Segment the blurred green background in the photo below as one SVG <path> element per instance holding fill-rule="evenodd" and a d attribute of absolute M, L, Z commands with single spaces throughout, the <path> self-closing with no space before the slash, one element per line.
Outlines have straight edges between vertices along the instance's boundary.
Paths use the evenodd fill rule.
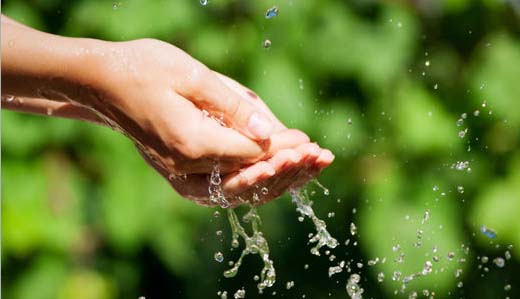
<path fill-rule="evenodd" d="M 279 278 L 275 286 L 260 297 L 253 276 L 261 271 L 260 259 L 249 256 L 235 279 L 222 277 L 228 260 L 237 258 L 238 251 L 230 251 L 229 228 L 225 215 L 213 217 L 214 209 L 203 208 L 179 197 L 140 157 L 129 140 L 112 130 L 85 123 L 2 111 L 2 296 L 13 299 L 52 298 L 217 298 L 217 291 L 227 290 L 229 299 L 240 286 L 247 291 L 246 298 L 269 297 L 302 298 L 345 298 L 346 270 L 329 278 L 326 269 L 342 260 L 349 262 L 352 273 L 361 273 L 365 298 L 406 298 L 414 291 L 436 292 L 435 298 L 518 298 L 520 294 L 520 89 L 520 4 L 517 0 L 317 1 L 285 1 L 211 0 L 205 7 L 196 0 L 73 0 L 3 0 L 3 13 L 27 25 L 56 34 L 116 40 L 156 38 L 173 43 L 214 69 L 233 77 L 256 91 L 288 126 L 299 128 L 336 154 L 336 160 L 320 177 L 320 182 L 332 191 L 327 197 L 313 185 L 316 214 L 327 221 L 330 231 L 343 244 L 334 250 L 335 260 L 310 255 L 306 237 L 313 229 L 309 222 L 300 223 L 288 196 L 260 208 L 265 236 L 269 242 Z M 436 253 L 440 258 L 431 275 L 413 281 L 403 293 L 393 293 L 401 286 L 390 278 L 395 270 L 407 275 L 421 270 Z M 513 254 L 502 269 L 491 262 L 508 250 Z M 481 224 L 495 229 L 498 238 L 488 239 L 480 231 Z M 279 16 L 266 21 L 264 12 L 273 5 L 279 6 Z M 215 262 L 212 255 L 219 250 L 225 254 L 226 263 Z M 352 237 L 348 230 L 352 221 L 358 226 L 359 233 Z M 456 170 L 456 161 L 469 161 L 468 169 Z M 422 247 L 414 247 L 419 229 L 423 231 Z M 377 257 L 387 261 L 370 267 L 366 262 Z M 273 45 L 266 50 L 261 43 L 269 38 Z M 420 223 L 428 208 L 431 220 Z M 394 262 L 401 252 L 405 254 L 403 263 Z M 379 271 L 385 274 L 384 282 L 376 281 Z M 285 284 L 294 280 L 295 286 L 287 291 Z M 449 251 L 456 254 L 451 262 L 446 256 Z M 224 230 L 224 237 L 216 237 L 216 230 Z M 489 257 L 489 263 L 480 263 L 481 256 Z M 398 243 L 402 251 L 391 250 Z"/>

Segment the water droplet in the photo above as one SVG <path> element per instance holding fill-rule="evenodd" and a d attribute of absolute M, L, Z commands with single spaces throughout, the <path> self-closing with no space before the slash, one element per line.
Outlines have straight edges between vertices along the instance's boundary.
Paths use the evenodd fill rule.
<path fill-rule="evenodd" d="M 447 257 L 449 261 L 450 259 L 450 261 L 454 258 L 455 254 L 454 252 L 448 252 Z"/>
<path fill-rule="evenodd" d="M 234 295 L 234 298 L 236 299 L 240 299 L 245 298 L 246 291 L 242 288 L 242 289 L 237 290 Z"/>
<path fill-rule="evenodd" d="M 219 211 L 215 211 L 213 214 L 214 217 L 217 218 L 220 216 L 220 212 Z"/>
<path fill-rule="evenodd" d="M 512 287 L 511 286 L 510 284 L 506 284 L 504 287 L 505 292 L 506 291 L 510 291 Z"/>
<path fill-rule="evenodd" d="M 489 258 L 486 256 L 482 256 L 481 258 L 481 262 L 484 264 L 488 262 Z"/>
<path fill-rule="evenodd" d="M 348 280 L 346 287 L 347 292 L 351 299 L 362 299 L 362 293 L 365 291 L 357 284 L 359 284 L 361 277 L 357 274 L 351 274 Z"/>
<path fill-rule="evenodd" d="M 430 209 L 427 209 L 424 214 L 423 217 L 422 221 L 420 222 L 423 224 L 427 222 L 429 220 L 430 216 Z"/>
<path fill-rule="evenodd" d="M 466 135 L 468 130 L 467 128 L 458 132 L 458 136 L 461 138 L 464 138 Z"/>
<path fill-rule="evenodd" d="M 286 284 L 286 289 L 288 290 L 292 288 L 293 286 L 294 288 L 294 281 L 288 281 Z"/>
<path fill-rule="evenodd" d="M 309 265 L 307 264 L 306 265 L 305 263 L 304 268 L 306 271 L 309 267 Z"/>
<path fill-rule="evenodd" d="M 2 96 L 2 100 L 4 100 L 9 103 L 14 101 L 15 99 L 15 97 L 11 95 L 5 95 L 7 96 Z"/>
<path fill-rule="evenodd" d="M 342 267 L 338 266 L 332 266 L 334 267 L 329 267 L 328 272 L 329 277 L 333 276 L 334 274 L 341 273 L 343 271 Z"/>
<path fill-rule="evenodd" d="M 469 161 L 457 161 L 455 165 L 455 169 L 460 171 L 463 170 L 467 169 L 469 166 Z"/>
<path fill-rule="evenodd" d="M 478 109 L 474 111 L 473 114 L 476 118 L 477 117 L 480 115 L 480 111 Z"/>
<path fill-rule="evenodd" d="M 408 298 L 411 299 L 416 299 L 418 295 L 416 291 L 412 291 L 409 295 Z"/>
<path fill-rule="evenodd" d="M 465 193 L 464 192 L 464 187 L 462 186 L 457 186 L 457 192 L 461 194 Z"/>
<path fill-rule="evenodd" d="M 461 281 L 459 282 L 458 282 L 457 286 L 458 288 L 462 288 L 463 286 L 463 282 Z"/>
<path fill-rule="evenodd" d="M 459 127 L 463 125 L 464 121 L 461 117 L 460 120 L 459 118 L 456 122 L 456 125 Z"/>
<path fill-rule="evenodd" d="M 217 236 L 222 236 L 223 232 L 222 230 L 217 230 L 216 233 Z"/>
<path fill-rule="evenodd" d="M 480 228 L 481 233 L 485 235 L 487 237 L 491 239 L 492 239 L 496 238 L 497 234 L 496 231 L 483 225 Z"/>
<path fill-rule="evenodd" d="M 510 251 L 505 251 L 504 255 L 506 259 L 506 260 L 510 260 L 512 256 L 511 255 Z"/>
<path fill-rule="evenodd" d="M 215 262 L 216 261 L 220 263 L 223 262 L 224 258 L 223 254 L 220 252 L 216 252 L 214 255 Z"/>
<path fill-rule="evenodd" d="M 431 273 L 432 272 L 432 268 L 433 266 L 431 262 L 430 261 L 426 261 L 424 265 L 423 269 L 421 273 L 423 274 L 421 275 L 426 275 Z"/>
<path fill-rule="evenodd" d="M 498 257 L 493 260 L 493 261 L 496 266 L 500 268 L 503 268 L 505 264 L 505 262 L 504 258 L 500 257 Z"/>
<path fill-rule="evenodd" d="M 383 272 L 379 272 L 377 276 L 378 283 L 379 282 L 383 282 L 385 277 L 384 273 Z"/>
<path fill-rule="evenodd" d="M 399 244 L 392 246 L 392 251 L 394 252 L 398 252 L 396 251 L 400 250 L 400 244 Z"/>
<path fill-rule="evenodd" d="M 356 235 L 357 231 L 357 229 L 356 225 L 352 222 L 350 225 L 350 231 L 351 235 Z"/>
<path fill-rule="evenodd" d="M 208 0 L 200 0 L 200 4 L 203 6 L 206 6 L 208 4 Z"/>
<path fill-rule="evenodd" d="M 265 39 L 263 42 L 263 47 L 267 49 L 268 48 L 270 48 L 272 43 L 269 39 Z"/>
<path fill-rule="evenodd" d="M 401 28 L 402 27 L 402 23 L 400 22 L 398 22 L 397 25 L 398 28 Z"/>
<path fill-rule="evenodd" d="M 333 218 L 335 215 L 335 213 L 333 212 L 329 212 L 328 214 L 328 218 Z"/>
<path fill-rule="evenodd" d="M 425 61 L 425 66 L 428 67 L 430 66 L 430 61 L 428 60 Z"/>
<path fill-rule="evenodd" d="M 114 2 L 112 7 L 115 11 L 116 10 L 120 7 L 121 3 L 122 2 Z"/>
<path fill-rule="evenodd" d="M 436 185 L 434 185 L 432 189 L 434 191 L 438 191 L 439 189 L 440 188 Z"/>
<path fill-rule="evenodd" d="M 277 6 L 273 6 L 266 11 L 265 16 L 266 19 L 270 19 L 276 17 L 278 14 L 278 8 Z"/>
<path fill-rule="evenodd" d="M 304 79 L 300 79 L 298 80 L 299 84 L 299 89 L 302 90 L 304 89 L 303 80 Z"/>
<path fill-rule="evenodd" d="M 436 82 L 434 85 L 434 90 L 437 90 L 438 89 L 438 85 Z"/>

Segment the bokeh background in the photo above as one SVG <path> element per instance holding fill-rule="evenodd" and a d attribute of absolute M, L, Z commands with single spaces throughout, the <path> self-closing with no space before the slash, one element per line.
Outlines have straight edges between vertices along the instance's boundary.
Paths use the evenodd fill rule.
<path fill-rule="evenodd" d="M 112 130 L 87 123 L 2 111 L 2 296 L 13 299 L 90 298 L 217 298 L 217 291 L 227 290 L 229 299 L 238 288 L 245 287 L 247 298 L 270 297 L 299 298 L 346 298 L 347 270 L 328 278 L 327 269 L 342 260 L 350 263 L 351 272 L 361 274 L 365 298 L 408 298 L 412 291 L 436 292 L 435 298 L 516 298 L 520 297 L 520 2 L 515 0 L 317 1 L 285 0 L 281 1 L 211 0 L 204 6 L 196 0 L 7 0 L 2 3 L 3 13 L 27 25 L 56 34 L 116 40 L 156 38 L 173 43 L 214 69 L 235 78 L 258 93 L 288 126 L 299 128 L 336 154 L 336 161 L 318 179 L 331 190 L 328 196 L 311 184 L 315 210 L 342 244 L 332 252 L 337 260 L 310 255 L 306 236 L 314 229 L 308 221 L 301 223 L 288 195 L 259 209 L 265 235 L 270 245 L 278 276 L 277 284 L 260 297 L 253 276 L 261 270 L 259 258 L 249 256 L 235 279 L 222 278 L 228 260 L 236 259 L 238 251 L 230 251 L 229 225 L 224 212 L 214 218 L 214 209 L 203 208 L 179 197 L 140 157 L 129 140 Z M 407 275 L 421 270 L 426 260 L 432 260 L 434 245 L 440 258 L 431 275 L 417 279 L 402 293 L 394 293 L 401 286 L 390 279 L 395 270 Z M 494 265 L 492 259 L 505 256 L 507 250 L 513 254 L 502 269 Z M 497 239 L 489 239 L 479 231 L 482 224 L 497 231 Z M 266 21 L 264 12 L 275 4 L 279 7 L 279 16 Z M 423 230 L 422 247 L 414 247 L 418 230 Z M 227 261 L 219 264 L 212 257 L 221 250 Z M 358 235 L 352 236 L 348 230 L 352 221 L 358 226 Z M 468 168 L 458 171 L 454 165 L 459 161 L 468 162 Z M 423 214 L 429 209 L 431 218 L 422 225 Z M 394 262 L 401 252 L 405 254 L 403 263 Z M 262 44 L 266 38 L 273 43 L 267 50 Z M 367 265 L 368 260 L 381 259 L 376 266 Z M 381 271 L 386 276 L 382 283 L 376 280 Z M 288 291 L 285 286 L 291 280 L 296 285 Z M 451 261 L 446 257 L 449 251 L 456 255 Z M 481 256 L 489 257 L 489 263 L 481 263 Z M 224 230 L 223 238 L 216 235 L 216 230 Z M 391 250 L 398 243 L 402 251 Z"/>

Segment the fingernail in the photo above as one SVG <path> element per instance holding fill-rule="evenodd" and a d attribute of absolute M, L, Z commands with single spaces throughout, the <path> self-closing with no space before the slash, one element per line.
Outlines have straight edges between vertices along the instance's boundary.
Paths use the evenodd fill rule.
<path fill-rule="evenodd" d="M 271 135 L 273 133 L 274 127 L 270 120 L 262 114 L 255 112 L 250 118 L 249 120 L 248 127 L 249 132 L 253 134 L 256 137 L 263 140 L 264 139 L 268 139 Z"/>

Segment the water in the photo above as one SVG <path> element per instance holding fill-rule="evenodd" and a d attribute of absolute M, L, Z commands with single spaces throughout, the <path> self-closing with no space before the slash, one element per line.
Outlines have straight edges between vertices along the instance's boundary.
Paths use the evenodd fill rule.
<path fill-rule="evenodd" d="M 222 190 L 221 183 L 220 169 L 219 168 L 218 163 L 215 163 L 214 167 L 210 176 L 210 180 L 208 190 L 210 196 L 209 199 L 212 204 L 216 204 L 225 209 L 229 207 L 230 205 L 228 201 L 225 197 Z"/>
<path fill-rule="evenodd" d="M 242 263 L 244 256 L 251 254 L 256 254 L 260 256 L 264 264 L 264 266 L 260 274 L 260 281 L 257 286 L 260 294 L 265 288 L 273 286 L 276 280 L 276 274 L 273 262 L 270 258 L 269 253 L 269 247 L 267 241 L 263 236 L 262 232 L 259 231 L 260 219 L 255 207 L 250 206 L 250 210 L 243 217 L 244 222 L 251 223 L 252 234 L 250 237 L 242 226 L 237 215 L 233 209 L 228 209 L 228 218 L 231 226 L 232 234 L 232 240 L 231 244 L 233 248 L 237 248 L 239 244 L 238 238 L 242 238 L 245 244 L 245 248 L 243 249 L 239 258 L 236 262 L 233 263 L 232 267 L 224 272 L 224 276 L 228 278 L 236 276 Z"/>
<path fill-rule="evenodd" d="M 277 16 L 278 14 L 278 8 L 277 6 L 273 6 L 266 11 L 265 16 L 266 19 L 271 19 Z"/>
<path fill-rule="evenodd" d="M 216 261 L 220 263 L 223 262 L 224 258 L 223 254 L 220 252 L 216 252 L 214 255 L 215 262 Z"/>
<path fill-rule="evenodd" d="M 495 239 L 497 235 L 496 231 L 483 225 L 480 228 L 481 233 L 485 235 L 487 237 L 491 239 Z"/>
<path fill-rule="evenodd" d="M 300 213 L 301 217 L 307 217 L 311 219 L 316 229 L 316 233 L 313 235 L 311 234 L 309 241 L 311 243 L 316 243 L 316 245 L 311 248 L 310 252 L 314 255 L 320 256 L 320 249 L 324 246 L 333 249 L 338 245 L 338 241 L 330 235 L 330 234 L 327 230 L 325 222 L 317 217 L 314 212 L 312 208 L 313 203 L 309 198 L 307 191 L 303 189 L 298 190 L 291 190 L 290 194 L 292 198 L 292 202 L 296 205 L 296 210 Z"/>
<path fill-rule="evenodd" d="M 363 288 L 360 287 L 359 284 L 361 277 L 357 274 L 352 274 L 349 278 L 347 283 L 346 288 L 348 294 L 351 299 L 362 299 L 362 293 L 364 292 Z"/>
<path fill-rule="evenodd" d="M 269 39 L 265 39 L 262 44 L 265 49 L 266 47 L 266 49 L 271 47 L 272 43 Z"/>

